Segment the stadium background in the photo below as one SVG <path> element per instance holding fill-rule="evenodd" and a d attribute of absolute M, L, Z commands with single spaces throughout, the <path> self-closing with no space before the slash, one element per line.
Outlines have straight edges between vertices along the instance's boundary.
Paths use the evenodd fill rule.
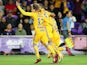
<path fill-rule="evenodd" d="M 34 29 L 32 23 L 33 25 L 33 19 L 29 17 L 23 16 L 18 10 L 15 3 L 17 1 L 15 0 L 0 0 L 0 55 L 10 55 L 6 57 L 4 56 L 0 56 L 1 60 L 0 58 L 0 65 L 24 65 L 33 64 L 34 60 L 35 60 L 35 56 L 19 56 L 19 54 L 21 55 L 22 53 L 22 55 L 26 54 L 30 54 L 30 55 L 34 54 L 34 51 L 32 47 L 32 38 L 34 33 Z M 59 31 L 60 31 L 61 37 L 61 42 L 63 42 L 63 39 L 61 31 L 61 21 L 65 16 L 66 11 L 72 11 L 73 15 L 74 16 L 75 16 L 77 21 L 75 22 L 74 23 L 74 28 L 71 29 L 73 39 L 75 46 L 72 50 L 72 53 L 76 55 L 81 55 L 79 56 L 72 57 L 66 56 L 65 57 L 63 61 L 60 65 L 65 65 L 63 64 L 70 65 L 76 64 L 80 65 L 84 65 L 87 64 L 87 58 L 86 54 L 87 54 L 86 52 L 87 48 L 87 33 L 84 33 L 86 32 L 87 32 L 87 28 L 81 27 L 83 23 L 86 23 L 87 26 L 87 0 L 16 0 L 21 3 L 22 8 L 26 11 L 29 12 L 31 11 L 30 4 L 37 3 L 37 2 L 43 4 L 43 5 L 45 9 L 51 12 L 54 12 L 56 15 L 55 19 L 56 19 Z M 47 51 L 44 47 L 43 48 L 41 44 L 39 44 L 39 47 L 42 55 L 44 54 L 43 52 L 44 50 L 46 54 L 47 52 Z M 22 33 L 17 33 L 18 29 L 22 26 L 17 25 L 20 23 L 21 23 L 23 27 L 22 29 Z M 43 58 L 46 56 L 42 56 L 43 61 L 41 65 L 47 64 L 45 63 L 49 61 L 51 60 L 45 61 L 47 60 L 47 58 Z M 11 55 L 15 55 L 13 54 L 18 54 L 18 56 L 9 56 Z M 67 54 L 66 51 L 63 51 L 64 54 Z M 69 61 L 71 63 L 65 63 Z M 84 32 L 83 32 L 84 29 L 86 31 Z M 9 29 L 10 27 L 10 31 L 9 33 Z M 33 60 L 30 59 L 32 58 Z M 25 60 L 20 60 L 23 59 Z M 27 59 L 24 59 L 25 58 Z M 72 60 L 69 60 L 70 59 Z"/>

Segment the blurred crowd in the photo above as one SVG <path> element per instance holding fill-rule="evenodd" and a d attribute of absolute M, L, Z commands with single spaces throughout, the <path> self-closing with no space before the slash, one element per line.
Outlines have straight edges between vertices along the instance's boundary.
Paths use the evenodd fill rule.
<path fill-rule="evenodd" d="M 41 3 L 45 9 L 51 12 L 55 13 L 56 16 L 55 17 L 56 23 L 57 21 L 58 28 L 60 32 L 61 35 L 62 25 L 61 23 L 62 21 L 66 15 L 67 10 L 68 11 L 71 11 L 72 13 L 72 15 L 70 17 L 72 18 L 71 31 L 73 35 L 87 35 L 87 0 L 17 0 L 20 4 L 21 2 L 21 6 L 25 11 L 30 12 L 31 12 L 31 8 L 30 5 L 34 3 Z M 30 17 L 25 16 L 20 13 L 16 6 L 16 0 L 0 0 L 0 35 L 32 35 L 34 32 L 33 23 L 33 19 Z"/>

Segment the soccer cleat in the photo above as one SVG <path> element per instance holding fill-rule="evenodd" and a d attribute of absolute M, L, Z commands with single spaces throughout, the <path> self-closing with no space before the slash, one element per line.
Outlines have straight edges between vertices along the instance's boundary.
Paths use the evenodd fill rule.
<path fill-rule="evenodd" d="M 53 60 L 53 63 L 57 63 L 58 61 L 58 54 L 56 54 Z"/>
<path fill-rule="evenodd" d="M 42 61 L 40 60 L 42 59 L 37 59 L 35 63 L 36 64 Z"/>

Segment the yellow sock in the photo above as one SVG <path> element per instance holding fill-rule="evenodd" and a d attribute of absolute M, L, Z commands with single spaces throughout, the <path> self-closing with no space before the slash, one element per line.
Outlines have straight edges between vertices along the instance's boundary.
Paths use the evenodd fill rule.
<path fill-rule="evenodd" d="M 51 45 L 47 45 L 49 46 L 47 47 L 50 52 L 52 53 L 53 57 L 54 57 L 56 53 L 55 52 L 52 46 Z"/>
<path fill-rule="evenodd" d="M 38 60 L 39 58 L 40 60 L 40 56 L 39 51 L 37 46 L 34 46 L 35 54 Z"/>
<path fill-rule="evenodd" d="M 62 58 L 63 60 L 63 54 L 60 52 L 65 49 L 64 48 L 58 48 L 58 50 L 56 50 L 56 51 L 59 56 L 59 58 Z"/>
<path fill-rule="evenodd" d="M 66 50 L 62 47 L 59 47 L 58 50 L 61 51 Z"/>
<path fill-rule="evenodd" d="M 51 52 L 49 50 L 48 52 L 48 58 L 52 57 L 51 56 Z"/>

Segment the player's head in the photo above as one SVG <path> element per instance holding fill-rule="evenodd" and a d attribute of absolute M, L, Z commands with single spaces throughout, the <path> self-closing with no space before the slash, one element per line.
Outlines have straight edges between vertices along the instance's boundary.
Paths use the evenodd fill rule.
<path fill-rule="evenodd" d="M 35 9 L 33 9 L 33 4 L 31 4 L 31 12 L 35 12 Z"/>
<path fill-rule="evenodd" d="M 33 4 L 33 9 L 36 11 L 40 11 L 40 5 L 36 3 Z"/>
<path fill-rule="evenodd" d="M 70 12 L 72 11 L 67 11 L 66 14 L 66 16 L 70 18 L 72 13 Z"/>

